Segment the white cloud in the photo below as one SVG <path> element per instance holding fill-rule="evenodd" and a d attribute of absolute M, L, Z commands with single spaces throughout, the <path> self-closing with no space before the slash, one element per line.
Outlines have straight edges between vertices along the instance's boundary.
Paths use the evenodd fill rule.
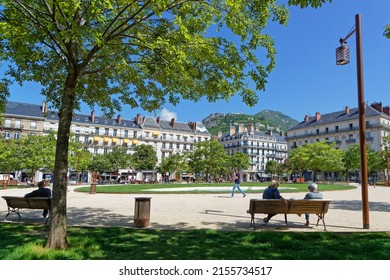
<path fill-rule="evenodd" d="M 168 109 L 164 108 L 163 108 L 160 114 L 161 121 L 162 120 L 170 121 L 173 117 L 174 118 L 177 120 L 177 113 L 169 111 Z"/>

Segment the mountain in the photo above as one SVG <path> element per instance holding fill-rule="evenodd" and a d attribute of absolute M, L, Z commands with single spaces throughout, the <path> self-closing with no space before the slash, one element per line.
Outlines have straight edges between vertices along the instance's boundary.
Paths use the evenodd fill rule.
<path fill-rule="evenodd" d="M 264 110 L 254 115 L 252 115 L 237 113 L 227 113 L 229 114 L 217 113 L 211 114 L 201 121 L 212 135 L 217 135 L 220 131 L 224 133 L 230 132 L 229 131 L 230 126 L 237 126 L 242 123 L 245 127 L 250 123 L 254 124 L 257 128 L 261 130 L 265 130 L 272 129 L 276 131 L 281 130 L 286 131 L 300 122 L 291 118 L 278 111 Z"/>

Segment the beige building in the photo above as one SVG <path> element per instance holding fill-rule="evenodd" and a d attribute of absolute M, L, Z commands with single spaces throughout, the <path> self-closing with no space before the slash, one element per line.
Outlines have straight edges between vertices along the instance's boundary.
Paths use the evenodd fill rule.
<path fill-rule="evenodd" d="M 302 122 L 287 131 L 287 140 L 289 150 L 302 146 L 308 143 L 312 143 L 320 141 L 325 141 L 330 143 L 335 142 L 337 148 L 345 150 L 352 144 L 359 144 L 359 129 L 358 108 L 350 109 L 347 105 L 344 110 L 331 113 L 322 114 L 318 111 L 315 116 L 306 116 Z M 378 151 L 383 149 L 382 142 L 382 138 L 390 134 L 390 108 L 382 106 L 382 103 L 374 103 L 370 105 L 366 105 L 366 140 L 373 150 Z"/>
<path fill-rule="evenodd" d="M 266 132 L 258 130 L 253 124 L 249 124 L 246 128 L 242 124 L 238 126 L 238 130 L 232 125 L 229 132 L 223 136 L 221 132 L 217 137 L 222 144 L 228 155 L 233 155 L 234 153 L 241 152 L 249 156 L 250 166 L 248 170 L 242 170 L 242 178 L 246 181 L 258 181 L 263 180 L 269 177 L 265 172 L 267 162 L 273 160 L 279 163 L 284 162 L 287 157 L 287 143 L 285 140 L 282 132 L 278 133 L 274 133 L 270 130 Z"/>
<path fill-rule="evenodd" d="M 156 151 L 158 163 L 164 158 L 174 154 L 181 154 L 193 151 L 195 143 L 209 140 L 211 136 L 205 127 L 201 122 L 178 122 L 174 119 L 168 121 L 157 119 L 147 116 L 143 117 L 139 114 L 132 119 L 123 119 L 120 114 L 115 118 L 107 118 L 95 115 L 92 111 L 91 114 L 74 114 L 71 126 L 71 133 L 74 134 L 76 141 L 83 143 L 85 149 L 94 154 L 100 154 L 109 153 L 116 146 L 127 147 L 129 154 L 133 153 L 136 146 L 142 144 L 152 145 Z M 46 101 L 39 105 L 15 102 L 8 102 L 4 119 L 4 124 L 0 126 L 2 133 L 2 137 L 6 139 L 16 139 L 29 134 L 46 134 L 52 131 L 57 131 L 59 118 L 56 111 L 49 110 Z M 139 180 L 145 179 L 146 174 L 137 174 Z M 159 177 L 153 179 L 160 179 L 161 175 L 156 175 Z M 150 176 L 152 170 L 147 174 Z"/>

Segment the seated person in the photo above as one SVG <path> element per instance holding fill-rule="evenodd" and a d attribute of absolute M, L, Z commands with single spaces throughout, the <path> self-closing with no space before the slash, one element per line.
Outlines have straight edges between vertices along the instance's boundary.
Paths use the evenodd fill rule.
<path fill-rule="evenodd" d="M 25 198 L 36 197 L 51 197 L 51 189 L 49 188 L 45 188 L 44 180 L 37 183 L 38 189 L 24 195 Z M 49 209 L 44 209 L 43 212 L 43 217 L 46 217 L 49 211 Z"/>
<path fill-rule="evenodd" d="M 316 183 L 314 182 L 313 182 L 308 186 L 309 192 L 305 195 L 304 199 L 323 199 L 323 195 L 317 191 L 318 187 Z M 309 214 L 305 214 L 306 223 L 305 224 L 307 227 L 309 224 Z"/>
<path fill-rule="evenodd" d="M 287 202 L 280 194 L 279 189 L 278 191 L 279 184 L 280 183 L 275 180 L 272 180 L 270 186 L 269 186 L 264 190 L 263 195 L 263 199 L 280 199 L 283 201 Z M 263 219 L 263 223 L 266 224 L 267 224 L 272 217 L 276 215 L 277 214 L 268 214 L 268 216 L 267 217 Z"/>

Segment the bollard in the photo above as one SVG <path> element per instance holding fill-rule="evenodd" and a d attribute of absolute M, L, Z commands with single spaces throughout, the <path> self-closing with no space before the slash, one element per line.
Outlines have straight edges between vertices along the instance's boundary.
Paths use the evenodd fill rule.
<path fill-rule="evenodd" d="M 151 198 L 149 197 L 137 197 L 139 198 L 135 198 L 134 219 L 134 224 L 136 228 L 141 228 L 148 227 L 150 223 L 150 216 Z"/>

